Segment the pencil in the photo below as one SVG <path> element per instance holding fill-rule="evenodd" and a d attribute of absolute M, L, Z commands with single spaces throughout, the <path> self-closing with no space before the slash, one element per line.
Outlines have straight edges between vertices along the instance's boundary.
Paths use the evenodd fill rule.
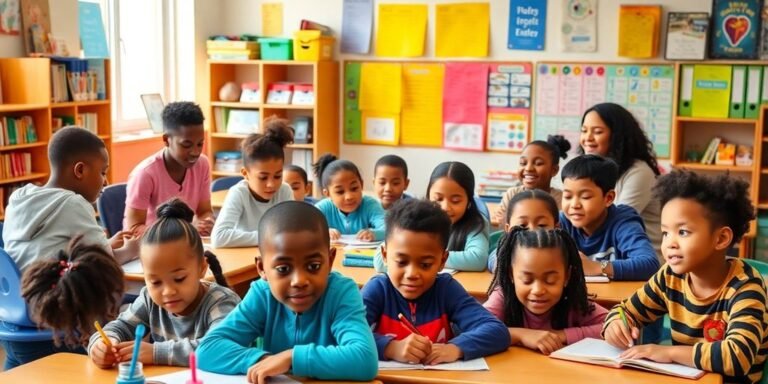
<path fill-rule="evenodd" d="M 107 336 L 104 332 L 98 321 L 95 321 L 94 324 L 95 327 L 103 341 L 106 346 L 111 349 L 113 347 L 110 341 Z"/>
<path fill-rule="evenodd" d="M 399 313 L 398 316 L 402 326 L 412 333 L 421 336 L 423 336 L 419 330 L 412 324 L 408 321 L 406 317 L 401 313 Z"/>

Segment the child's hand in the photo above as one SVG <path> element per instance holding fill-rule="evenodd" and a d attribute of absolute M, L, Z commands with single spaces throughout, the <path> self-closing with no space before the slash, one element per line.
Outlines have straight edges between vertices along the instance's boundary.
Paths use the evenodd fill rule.
<path fill-rule="evenodd" d="M 450 363 L 462 358 L 463 354 L 460 348 L 453 344 L 440 344 L 436 343 L 432 345 L 432 352 L 424 359 L 424 363 L 428 365 L 433 365 L 443 363 Z"/>
<path fill-rule="evenodd" d="M 557 350 L 565 346 L 564 333 L 562 338 L 556 331 L 538 330 L 521 328 L 517 330 L 520 343 L 527 348 L 540 351 L 543 354 L 548 355 Z"/>
<path fill-rule="evenodd" d="M 138 361 L 142 362 L 145 365 L 154 364 L 154 349 L 153 344 L 146 342 L 141 341 L 141 343 Z M 120 361 L 130 361 L 132 357 L 134 345 L 134 341 L 128 341 L 117 344 L 116 347 L 118 350 Z"/>
<path fill-rule="evenodd" d="M 415 364 L 421 362 L 432 353 L 432 349 L 433 345 L 427 337 L 412 334 L 403 340 L 392 340 L 385 349 L 384 354 L 386 358 L 406 363 Z"/>
<path fill-rule="evenodd" d="M 632 347 L 634 344 L 634 339 L 639 338 L 639 329 L 631 325 L 631 329 L 626 327 L 621 319 L 617 318 L 611 321 L 604 331 L 604 340 L 615 347 L 623 349 Z"/>
<path fill-rule="evenodd" d="M 586 276 L 590 276 L 601 275 L 602 273 L 600 262 L 592 260 L 585 255 L 581 252 L 579 252 L 581 259 L 584 273 Z"/>
<path fill-rule="evenodd" d="M 366 241 L 370 242 L 375 240 L 375 235 L 372 230 L 368 229 L 363 229 L 356 234 L 356 239 L 363 241 Z"/>
<path fill-rule="evenodd" d="M 266 356 L 248 369 L 247 374 L 248 382 L 262 384 L 266 383 L 268 378 L 286 373 L 290 370 L 292 362 L 292 348 L 276 355 Z"/>
<path fill-rule="evenodd" d="M 214 223 L 214 219 L 211 217 L 207 217 L 202 219 L 198 219 L 195 224 L 195 226 L 199 233 L 203 237 L 210 236 L 211 234 Z"/>
<path fill-rule="evenodd" d="M 672 363 L 674 362 L 670 354 L 671 349 L 667 346 L 663 346 L 654 344 L 645 344 L 632 347 L 619 354 L 621 358 L 632 359 L 646 359 L 661 363 Z"/>
<path fill-rule="evenodd" d="M 130 231 L 119 231 L 111 238 L 109 240 L 110 247 L 113 249 L 117 249 L 123 247 L 125 241 L 133 236 L 133 233 Z"/>
<path fill-rule="evenodd" d="M 99 368 L 106 369 L 113 367 L 120 361 L 120 357 L 118 353 L 118 349 L 113 346 L 118 344 L 116 339 L 110 338 L 109 339 L 113 347 L 109 348 L 101 339 L 91 348 L 90 355 L 91 359 Z"/>
<path fill-rule="evenodd" d="M 332 228 L 330 229 L 329 230 L 330 240 L 333 242 L 339 240 L 341 237 L 341 233 L 337 230 Z"/>

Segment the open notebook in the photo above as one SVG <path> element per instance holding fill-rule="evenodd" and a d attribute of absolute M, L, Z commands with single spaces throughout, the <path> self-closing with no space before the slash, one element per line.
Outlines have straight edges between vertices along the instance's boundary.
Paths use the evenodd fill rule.
<path fill-rule="evenodd" d="M 333 241 L 333 245 L 343 245 L 345 249 L 349 250 L 354 249 L 374 249 L 379 247 L 382 243 L 382 241 L 365 241 L 356 239 L 356 235 L 343 235 L 338 239 Z"/>
<path fill-rule="evenodd" d="M 455 362 L 432 365 L 414 364 L 410 364 L 393 361 L 379 361 L 378 366 L 380 371 L 383 370 L 434 370 L 457 371 L 471 371 L 490 370 L 484 358 L 475 359 L 464 361 L 459 360 Z"/>
<path fill-rule="evenodd" d="M 243 384 L 247 383 L 247 376 L 243 375 L 225 375 L 212 373 L 204 371 L 198 369 L 197 374 L 198 381 L 208 384 Z M 186 384 L 191 378 L 191 371 L 188 369 L 168 374 L 147 378 L 147 382 L 154 382 L 166 384 Z M 268 383 L 300 384 L 300 381 L 296 381 L 285 375 L 281 375 L 269 378 Z"/>
<path fill-rule="evenodd" d="M 697 379 L 705 374 L 704 371 L 679 364 L 659 363 L 643 359 L 623 359 L 618 356 L 624 351 L 614 347 L 602 340 L 590 338 L 586 338 L 578 342 L 563 348 L 551 354 L 550 357 L 566 360 L 574 361 L 617 368 L 630 367 L 668 375 L 681 377 L 691 379 Z"/>

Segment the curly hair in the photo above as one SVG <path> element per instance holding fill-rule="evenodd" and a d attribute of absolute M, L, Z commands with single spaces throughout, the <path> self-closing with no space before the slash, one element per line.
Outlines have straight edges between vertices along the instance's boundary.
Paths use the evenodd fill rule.
<path fill-rule="evenodd" d="M 187 101 L 183 101 L 179 102 L 173 102 L 166 105 L 162 112 L 162 119 L 165 133 L 178 133 L 178 132 L 182 126 L 202 125 L 205 119 L 201 108 L 195 103 Z"/>
<path fill-rule="evenodd" d="M 23 274 L 21 285 L 22 295 L 29 305 L 31 318 L 39 324 L 54 330 L 54 343 L 58 346 L 62 342 L 71 347 L 83 345 L 94 331 L 93 324 L 95 320 L 114 317 L 120 305 L 124 289 L 123 270 L 111 254 L 100 245 L 83 243 L 81 235 L 73 238 L 66 249 L 60 250 L 50 257 L 34 262 Z"/>
<path fill-rule="evenodd" d="M 505 325 L 509 327 L 522 327 L 524 319 L 524 305 L 518 300 L 515 290 L 512 267 L 517 250 L 523 248 L 548 248 L 561 250 L 565 271 L 571 274 L 562 295 L 554 306 L 552 314 L 552 328 L 557 330 L 567 328 L 568 314 L 573 308 L 585 315 L 591 313 L 595 307 L 594 303 L 589 301 L 583 269 L 579 252 L 575 243 L 568 233 L 561 229 L 541 229 L 531 230 L 517 226 L 503 236 L 499 243 L 498 252 L 497 267 L 487 293 L 490 295 L 495 289 L 500 289 L 503 296 L 505 320 Z"/>
<path fill-rule="evenodd" d="M 731 245 L 738 242 L 749 229 L 750 221 L 755 220 L 755 209 L 749 197 L 749 183 L 728 174 L 722 174 L 715 176 L 701 175 L 689 170 L 676 170 L 659 178 L 653 190 L 655 195 L 659 198 L 662 208 L 670 201 L 677 198 L 693 200 L 705 207 L 713 227 L 724 226 L 730 227 L 734 235 Z"/>
<path fill-rule="evenodd" d="M 293 130 L 287 120 L 275 117 L 271 117 L 265 120 L 265 134 L 257 133 L 251 134 L 242 142 L 242 157 L 246 167 L 257 161 L 274 159 L 285 160 L 284 147 L 293 141 Z"/>
<path fill-rule="evenodd" d="M 437 235 L 443 248 L 447 248 L 450 236 L 451 228 L 451 222 L 448 216 L 436 203 L 426 200 L 411 199 L 398 201 L 387 211 L 386 218 L 386 238 L 388 238 L 395 229 L 401 229 L 409 231 L 433 234 Z"/>
<path fill-rule="evenodd" d="M 611 132 L 609 151 L 607 155 L 617 163 L 619 168 L 619 176 L 623 175 L 633 165 L 636 160 L 640 160 L 646 163 L 658 177 L 660 173 L 652 143 L 648 138 L 631 112 L 620 105 L 613 103 L 601 103 L 593 106 L 585 111 L 581 121 L 582 126 L 587 115 L 591 112 L 596 112 Z M 579 146 L 578 153 L 583 154 L 583 148 Z"/>

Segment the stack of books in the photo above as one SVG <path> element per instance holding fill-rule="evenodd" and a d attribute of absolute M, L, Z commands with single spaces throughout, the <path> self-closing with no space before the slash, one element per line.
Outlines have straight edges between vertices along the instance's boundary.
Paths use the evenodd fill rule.
<path fill-rule="evenodd" d="M 20 177 L 32 173 L 32 160 L 31 153 L 27 152 L 13 152 L 11 153 L 2 155 L 0 159 L 0 177 L 4 179 Z"/>
<path fill-rule="evenodd" d="M 507 190 L 511 187 L 518 185 L 519 181 L 517 177 L 517 172 L 497 170 L 488 170 L 480 174 L 480 181 L 478 184 L 478 195 L 486 197 L 502 197 Z"/>
<path fill-rule="evenodd" d="M 98 113 L 80 113 L 77 117 L 76 121 L 76 125 L 89 131 L 95 134 L 98 134 Z"/>
<path fill-rule="evenodd" d="M 0 146 L 16 145 L 32 143 L 39 141 L 32 116 L 25 116 L 17 117 L 5 116 L 0 119 L 0 130 L 2 130 L 2 134 L 0 134 Z"/>
<path fill-rule="evenodd" d="M 213 60 L 247 60 L 258 59 L 260 55 L 260 50 L 258 42 L 254 41 L 238 40 L 208 40 L 206 44 L 208 57 Z"/>
<path fill-rule="evenodd" d="M 75 120 L 74 116 L 54 116 L 52 119 L 52 132 L 55 133 L 62 128 L 68 126 L 75 125 Z"/>
<path fill-rule="evenodd" d="M 344 249 L 344 257 L 342 261 L 342 265 L 349 267 L 361 267 L 374 268 L 374 261 L 373 261 L 376 250 L 375 248 L 369 248 L 367 249 Z"/>
<path fill-rule="evenodd" d="M 51 96 L 52 102 L 56 103 L 74 101 L 81 101 L 106 100 L 106 81 L 105 77 L 106 73 L 104 60 L 100 59 L 81 59 L 75 58 L 53 57 L 51 64 Z"/>

